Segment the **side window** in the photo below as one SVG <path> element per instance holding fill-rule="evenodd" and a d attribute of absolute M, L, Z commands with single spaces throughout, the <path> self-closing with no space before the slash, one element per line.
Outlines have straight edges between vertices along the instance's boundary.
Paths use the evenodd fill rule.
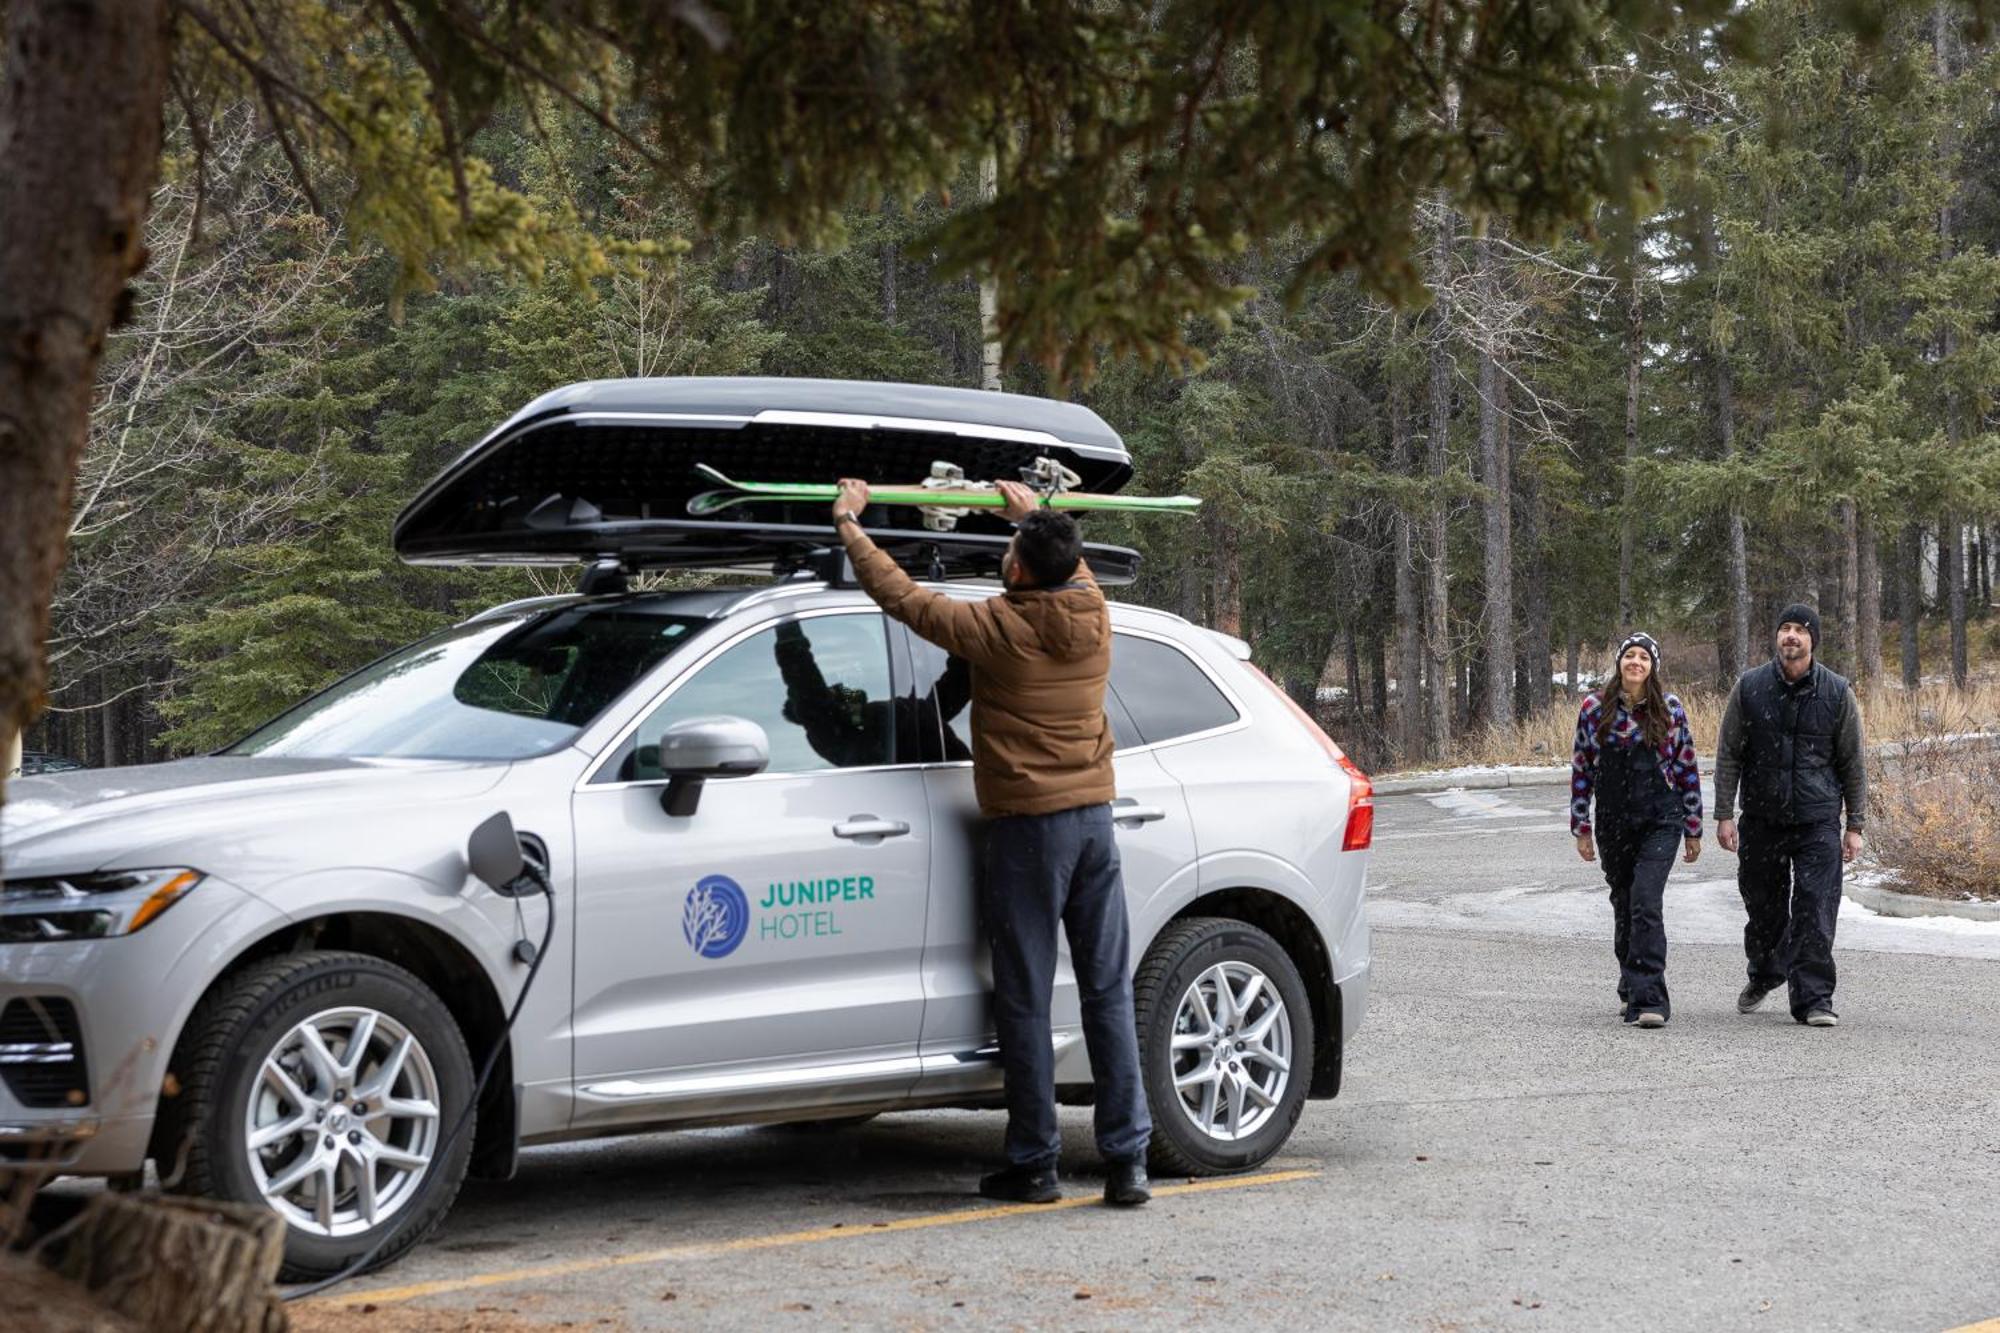
<path fill-rule="evenodd" d="M 1203 671 L 1182 651 L 1166 643 L 1119 632 L 1114 635 L 1110 679 L 1111 692 L 1123 704 L 1144 743 L 1153 744 L 1222 726 L 1237 721 L 1237 711 Z"/>
<path fill-rule="evenodd" d="M 769 773 L 794 773 L 891 764 L 896 752 L 896 723 L 884 622 L 880 614 L 868 613 L 788 621 L 741 641 L 704 666 L 652 712 L 625 743 L 618 764 L 603 771 L 602 781 L 656 780 L 663 774 L 639 770 L 635 746 L 652 742 L 667 725 L 690 718 L 722 714 L 751 720 L 763 728 L 770 742 Z"/>
<path fill-rule="evenodd" d="M 925 756 L 931 761 L 964 762 L 971 760 L 970 704 L 971 668 L 964 659 L 947 654 L 943 649 L 912 633 L 908 635 L 914 679 L 914 692 L 925 711 L 941 718 L 943 723 L 943 753 Z"/>
<path fill-rule="evenodd" d="M 944 760 L 950 763 L 971 760 L 970 700 L 970 667 L 965 661 L 914 635 L 910 636 L 917 694 L 942 716 L 944 727 Z M 1123 704 L 1107 689 L 1104 708 L 1113 730 L 1115 749 L 1131 749 L 1144 743 Z"/>

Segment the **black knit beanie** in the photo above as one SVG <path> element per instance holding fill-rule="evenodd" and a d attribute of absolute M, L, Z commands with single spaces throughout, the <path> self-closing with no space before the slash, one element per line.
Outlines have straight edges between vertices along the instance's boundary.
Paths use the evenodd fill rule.
<path fill-rule="evenodd" d="M 1787 623 L 1796 623 L 1806 626 L 1812 646 L 1816 652 L 1821 636 L 1821 627 L 1819 613 L 1811 606 L 1801 603 L 1795 603 L 1786 607 L 1779 615 L 1773 633 Z"/>
<path fill-rule="evenodd" d="M 1633 646 L 1637 645 L 1647 650 L 1652 660 L 1652 671 L 1657 675 L 1661 668 L 1661 650 L 1656 640 L 1644 632 L 1636 631 L 1627 636 L 1620 644 L 1614 657 L 1614 664 L 1621 662 L 1626 651 Z"/>

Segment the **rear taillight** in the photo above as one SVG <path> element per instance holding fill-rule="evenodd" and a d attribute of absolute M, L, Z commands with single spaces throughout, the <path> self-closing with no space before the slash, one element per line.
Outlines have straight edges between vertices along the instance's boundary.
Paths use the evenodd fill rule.
<path fill-rule="evenodd" d="M 1373 790 L 1371 780 L 1291 697 L 1255 665 L 1245 662 L 1245 666 L 1266 685 L 1350 779 L 1347 818 L 1342 845 L 1342 851 L 1365 850 L 1372 845 L 1373 815 Z"/>
<path fill-rule="evenodd" d="M 1365 850 L 1372 845 L 1373 817 L 1373 792 L 1371 780 L 1342 754 L 1340 763 L 1351 779 L 1348 815 L 1342 846 L 1343 851 Z"/>

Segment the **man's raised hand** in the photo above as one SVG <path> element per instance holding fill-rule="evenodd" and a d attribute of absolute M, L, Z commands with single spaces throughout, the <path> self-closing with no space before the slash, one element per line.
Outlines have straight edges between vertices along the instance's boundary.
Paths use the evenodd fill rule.
<path fill-rule="evenodd" d="M 852 478 L 842 478 L 839 482 L 839 493 L 831 509 L 837 523 L 843 515 L 851 516 L 858 522 L 870 499 L 870 487 L 866 481 Z"/>
<path fill-rule="evenodd" d="M 1006 501 L 1001 515 L 1008 520 L 1018 524 L 1039 506 L 1038 498 L 1033 490 L 1020 482 L 1001 480 L 996 483 L 996 488 Z"/>

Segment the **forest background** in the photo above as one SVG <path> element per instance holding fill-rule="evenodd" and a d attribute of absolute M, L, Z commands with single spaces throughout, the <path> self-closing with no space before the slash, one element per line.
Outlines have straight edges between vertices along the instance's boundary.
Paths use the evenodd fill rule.
<path fill-rule="evenodd" d="M 1990 607 L 2000 551 L 2000 48 L 1971 42 L 1951 11 L 1897 10 L 1875 31 L 1831 3 L 1757 3 L 1757 60 L 1691 31 L 1668 46 L 1638 39 L 1614 71 L 1685 147 L 1666 155 L 1647 222 L 1534 246 L 1437 202 L 1425 213 L 1427 308 L 1392 308 L 1352 275 L 1319 282 L 1294 304 L 1278 295 L 1316 238 L 1283 235 L 1242 257 L 1236 279 L 1258 292 L 1231 322 L 1187 329 L 1201 369 L 1108 362 L 1080 396 L 1126 436 L 1139 467 L 1131 490 L 1204 496 L 1198 521 L 1092 519 L 1089 537 L 1138 546 L 1147 562 L 1129 596 L 1245 637 L 1261 662 L 1369 768 L 1555 749 L 1574 713 L 1564 688 L 1593 677 L 1628 627 L 1663 637 L 1669 686 L 1699 693 L 1766 656 L 1776 609 L 1802 597 L 1823 610 L 1822 656 L 1884 706 L 1930 682 L 1983 723 L 1978 663 L 2000 651 Z M 943 197 L 857 204 L 839 250 L 799 250 L 765 241 L 647 246 L 701 230 L 646 177 L 642 123 L 615 132 L 554 102 L 497 117 L 475 145 L 505 184 L 625 245 L 612 271 L 549 272 L 539 285 L 476 269 L 433 273 L 436 290 L 413 295 L 395 260 L 349 240 L 245 103 L 174 117 L 134 314 L 107 352 L 49 645 L 52 705 L 25 744 L 101 766 L 211 750 L 381 652 L 535 585 L 523 571 L 419 571 L 389 554 L 389 523 L 427 478 L 531 397 L 570 380 L 619 375 L 813 375 L 992 387 L 976 279 L 945 280 L 922 240 L 978 179 Z M 1036 368 L 1001 366 L 1005 389 L 1050 392 Z"/>

